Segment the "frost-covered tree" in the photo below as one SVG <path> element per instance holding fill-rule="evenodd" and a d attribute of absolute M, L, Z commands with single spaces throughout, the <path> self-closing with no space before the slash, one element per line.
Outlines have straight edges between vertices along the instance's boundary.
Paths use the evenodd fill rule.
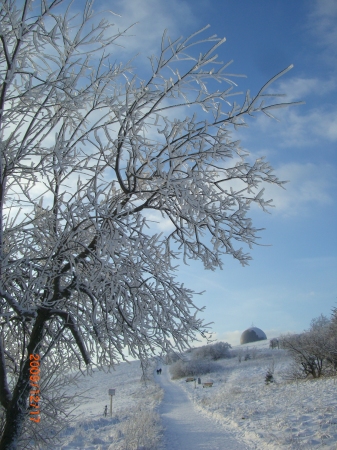
<path fill-rule="evenodd" d="M 87 2 L 79 14 L 71 16 L 71 2 L 60 0 L 0 0 L 0 281 L 1 315 L 0 364 L 0 401 L 6 418 L 0 449 L 15 448 L 29 413 L 29 354 L 39 353 L 41 357 L 41 378 L 49 357 L 68 368 L 83 364 L 111 365 L 129 354 L 143 360 L 157 349 L 167 351 L 174 347 L 181 351 L 204 327 L 192 298 L 193 292 L 174 280 L 174 261 L 180 258 L 201 260 L 207 270 L 221 267 L 221 255 L 231 255 L 245 266 L 251 257 L 236 245 L 242 243 L 251 247 L 256 241 L 258 231 L 246 215 L 251 205 L 257 203 L 264 211 L 271 203 L 263 198 L 262 183 L 282 184 L 263 157 L 251 162 L 229 131 L 245 125 L 244 117 L 259 112 L 269 115 L 271 110 L 283 106 L 266 94 L 269 85 L 290 68 L 274 77 L 252 98 L 248 91 L 241 105 L 231 100 L 235 84 L 226 72 L 228 65 L 218 61 L 215 51 L 225 41 L 215 36 L 204 37 L 206 28 L 184 39 L 172 40 L 164 33 L 158 55 L 150 58 L 150 75 L 144 82 L 130 64 L 115 62 L 112 45 L 124 33 L 116 32 L 107 13 L 101 18 L 93 13 L 91 0 Z M 171 230 L 165 234 L 155 234 L 148 215 L 158 214 L 171 223 Z"/>
<path fill-rule="evenodd" d="M 230 350 L 232 346 L 226 342 L 217 342 L 215 343 L 199 347 L 193 350 L 192 355 L 192 359 L 207 359 L 216 360 L 224 358 L 231 358 Z"/>
<path fill-rule="evenodd" d="M 270 340 L 270 342 L 269 347 L 273 349 L 276 348 L 280 349 L 279 348 L 279 340 L 278 338 L 274 338 Z"/>
<path fill-rule="evenodd" d="M 316 378 L 323 376 L 336 375 L 336 353 L 337 355 L 336 338 L 333 332 L 333 322 L 323 315 L 312 320 L 309 329 L 300 334 L 281 336 L 281 347 L 287 350 L 293 361 L 291 368 L 290 378 L 305 378 L 309 377 Z"/>

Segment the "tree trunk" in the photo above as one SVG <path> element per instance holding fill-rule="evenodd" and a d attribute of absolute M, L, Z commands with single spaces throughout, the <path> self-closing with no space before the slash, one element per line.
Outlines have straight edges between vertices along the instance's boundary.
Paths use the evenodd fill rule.
<path fill-rule="evenodd" d="M 27 414 L 27 406 L 30 389 L 29 379 L 30 375 L 29 371 L 30 365 L 29 355 L 33 353 L 38 353 L 43 333 L 44 325 L 47 319 L 47 316 L 45 312 L 40 312 L 37 317 L 35 322 L 27 349 L 27 357 L 24 363 L 21 367 L 20 375 L 14 390 L 12 399 L 6 411 L 6 423 L 0 444 L 0 450 L 17 450 L 18 441 L 21 435 L 25 417 Z"/>

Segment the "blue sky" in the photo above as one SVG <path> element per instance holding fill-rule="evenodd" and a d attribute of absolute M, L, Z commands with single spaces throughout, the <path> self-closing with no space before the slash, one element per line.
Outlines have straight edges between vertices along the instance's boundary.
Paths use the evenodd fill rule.
<path fill-rule="evenodd" d="M 139 52 L 137 67 L 145 71 L 146 56 L 159 51 L 161 33 L 166 27 L 172 37 L 186 36 L 207 24 L 211 25 L 211 33 L 228 39 L 219 50 L 219 59 L 226 61 L 234 59 L 231 71 L 248 75 L 246 79 L 238 78 L 239 90 L 251 89 L 253 94 L 274 75 L 292 63 L 294 68 L 278 81 L 277 90 L 288 94 L 287 101 L 305 100 L 306 104 L 279 111 L 279 122 L 260 116 L 249 121 L 249 128 L 240 131 L 242 146 L 256 156 L 266 156 L 280 179 L 289 180 L 285 190 L 268 188 L 266 195 L 274 200 L 275 207 L 270 215 L 253 209 L 252 214 L 256 227 L 267 228 L 261 234 L 261 246 L 253 248 L 251 264 L 244 268 L 230 257 L 224 258 L 224 270 L 205 271 L 201 263 L 191 262 L 189 266 L 181 265 L 176 275 L 186 286 L 198 291 L 207 291 L 201 296 L 195 296 L 197 306 L 206 305 L 204 316 L 206 322 L 214 322 L 213 329 L 217 338 L 234 344 L 238 343 L 241 332 L 252 324 L 263 329 L 270 338 L 289 331 L 298 332 L 308 327 L 311 320 L 322 313 L 329 316 L 333 306 L 337 306 L 337 207 L 337 101 L 337 56 L 336 52 L 337 34 L 337 2 L 333 0 L 185 0 L 119 1 L 109 3 L 109 8 L 123 17 L 113 19 L 120 29 L 136 22 L 129 37 L 124 40 L 125 49 L 116 49 L 116 57 L 125 57 Z"/>

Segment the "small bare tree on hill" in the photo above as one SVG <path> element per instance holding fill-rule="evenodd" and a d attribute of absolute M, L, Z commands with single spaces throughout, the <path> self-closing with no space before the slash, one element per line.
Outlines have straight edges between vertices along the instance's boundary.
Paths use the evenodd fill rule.
<path fill-rule="evenodd" d="M 253 203 L 266 210 L 272 203 L 264 199 L 261 183 L 283 185 L 263 158 L 250 163 L 247 154 L 231 136 L 230 129 L 245 126 L 244 117 L 259 112 L 270 116 L 272 109 L 287 105 L 273 101 L 273 95 L 266 92 L 271 83 L 290 69 L 286 69 L 274 77 L 252 98 L 248 91 L 241 105 L 231 100 L 235 84 L 226 72 L 228 65 L 218 61 L 215 51 L 225 41 L 215 36 L 201 37 L 206 28 L 186 38 L 171 40 L 164 33 L 159 56 L 151 58 L 151 74 L 146 81 L 140 80 L 129 64 L 114 63 L 111 47 L 122 33 L 113 33 L 113 26 L 106 17 L 99 21 L 89 0 L 79 15 L 71 17 L 71 2 L 59 0 L 0 0 L 0 294 L 1 316 L 0 359 L 0 401 L 6 417 L 0 450 L 17 448 L 24 422 L 29 420 L 29 354 L 38 353 L 44 358 L 40 371 L 50 358 L 67 367 L 95 364 L 109 366 L 130 354 L 143 360 L 157 350 L 166 352 L 173 348 L 184 349 L 205 327 L 192 300 L 193 291 L 175 281 L 173 263 L 181 253 L 185 263 L 189 258 L 201 260 L 207 270 L 221 267 L 221 257 L 227 253 L 244 265 L 251 259 L 235 243 L 254 245 L 258 231 L 247 214 Z M 171 230 L 161 236 L 148 228 L 148 214 L 158 213 L 171 224 Z M 223 90 L 214 90 L 212 81 L 224 83 Z"/>
<path fill-rule="evenodd" d="M 324 376 L 334 375 L 336 372 L 335 364 L 337 351 L 336 338 L 333 333 L 333 326 L 331 320 L 322 315 L 317 318 L 312 320 L 309 329 L 300 334 L 281 336 L 280 341 L 280 345 L 289 352 L 293 360 L 293 364 L 291 370 L 290 377 L 295 379 L 308 377 L 317 378 Z"/>
<path fill-rule="evenodd" d="M 270 342 L 269 347 L 273 349 L 276 348 L 280 349 L 279 348 L 279 339 L 275 338 L 271 339 Z"/>

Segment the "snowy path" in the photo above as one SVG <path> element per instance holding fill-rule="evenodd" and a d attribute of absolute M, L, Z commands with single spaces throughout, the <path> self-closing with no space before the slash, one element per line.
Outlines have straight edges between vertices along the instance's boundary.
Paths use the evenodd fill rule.
<path fill-rule="evenodd" d="M 167 367 L 164 367 L 161 376 L 156 377 L 165 394 L 159 410 L 164 428 L 164 442 L 166 450 L 194 450 L 198 449 L 209 450 L 245 450 L 249 448 L 243 443 L 238 441 L 227 432 L 223 427 L 197 411 L 185 392 L 177 385 L 170 381 Z"/>

